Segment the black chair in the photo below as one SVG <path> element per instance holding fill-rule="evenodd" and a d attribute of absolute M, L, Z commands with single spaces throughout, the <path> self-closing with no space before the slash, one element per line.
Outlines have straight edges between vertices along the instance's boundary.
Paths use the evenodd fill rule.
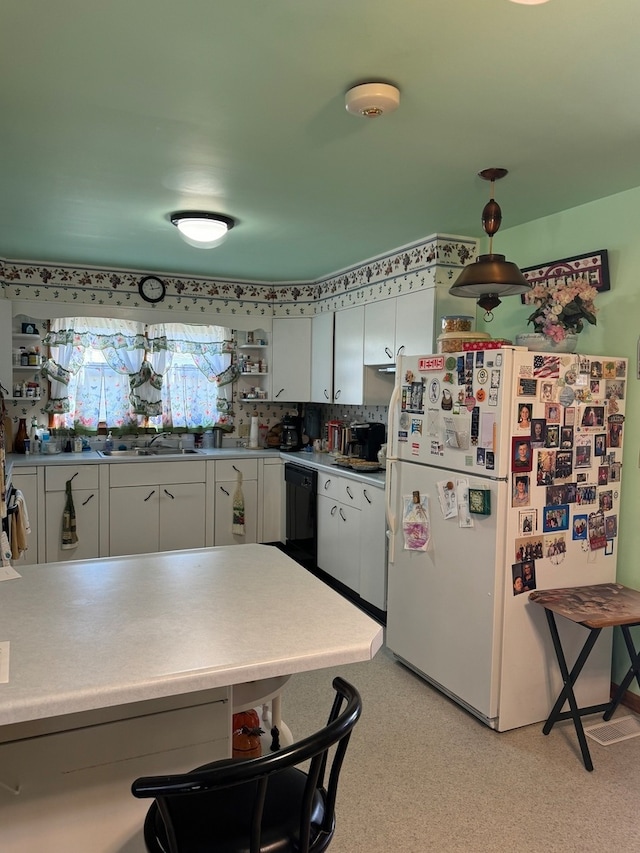
<path fill-rule="evenodd" d="M 279 853 L 319 853 L 329 846 L 335 830 L 335 805 L 339 775 L 352 730 L 361 714 L 362 702 L 357 689 L 337 676 L 332 682 L 336 693 L 326 727 L 280 751 L 248 760 L 224 759 L 198 768 L 187 774 L 139 778 L 132 784 L 132 793 L 137 798 L 156 798 L 147 814 L 144 827 L 145 844 L 150 853 Z M 323 781 L 328 763 L 330 767 L 326 788 Z M 296 766 L 308 761 L 308 768 L 303 770 Z"/>

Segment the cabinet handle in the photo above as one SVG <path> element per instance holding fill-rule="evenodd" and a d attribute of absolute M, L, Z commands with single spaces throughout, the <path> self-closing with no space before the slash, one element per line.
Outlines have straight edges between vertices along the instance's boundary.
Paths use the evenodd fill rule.
<path fill-rule="evenodd" d="M 334 399 L 336 400 L 340 397 L 341 391 L 341 389 L 337 389 L 334 395 Z"/>
<path fill-rule="evenodd" d="M 282 388 L 278 391 L 275 395 L 276 400 L 280 395 L 286 389 Z"/>
<path fill-rule="evenodd" d="M 345 486 L 346 492 L 350 499 L 353 500 L 353 494 L 351 491 L 349 486 Z"/>
<path fill-rule="evenodd" d="M 337 505 L 334 505 L 330 511 L 330 513 L 333 517 L 334 516 L 338 508 Z"/>
<path fill-rule="evenodd" d="M 396 357 L 401 354 L 402 350 L 404 350 L 405 346 L 406 345 L 400 345 L 397 350 L 396 355 Z"/>
<path fill-rule="evenodd" d="M 391 359 L 393 357 L 393 353 L 391 349 L 387 347 L 386 346 L 384 350 L 387 357 Z"/>
<path fill-rule="evenodd" d="M 86 506 L 90 500 L 94 497 L 94 496 L 93 492 L 82 504 L 82 506 Z"/>
<path fill-rule="evenodd" d="M 339 513 L 342 520 L 346 522 L 346 518 L 342 509 L 343 508 L 340 508 Z"/>
<path fill-rule="evenodd" d="M 366 489 L 363 489 L 363 495 L 367 502 L 370 504 L 372 503 L 371 499 L 368 496 Z"/>
<path fill-rule="evenodd" d="M 144 502 L 146 502 L 155 494 L 155 490 L 154 488 L 144 500 Z"/>
<path fill-rule="evenodd" d="M 324 489 L 327 490 L 329 487 L 331 483 L 331 479 L 327 479 L 324 485 Z"/>
<path fill-rule="evenodd" d="M 228 496 L 230 494 L 224 487 L 220 486 L 220 490 Z"/>
<path fill-rule="evenodd" d="M 233 470 L 234 470 L 239 473 L 240 472 L 240 468 L 239 470 L 233 463 L 232 466 Z"/>
<path fill-rule="evenodd" d="M 164 491 L 164 493 L 170 497 L 173 501 L 175 498 L 176 497 L 172 494 L 165 488 Z"/>
<path fill-rule="evenodd" d="M 330 398 L 327 389 L 324 389 L 324 395 L 327 400 L 331 399 Z"/>

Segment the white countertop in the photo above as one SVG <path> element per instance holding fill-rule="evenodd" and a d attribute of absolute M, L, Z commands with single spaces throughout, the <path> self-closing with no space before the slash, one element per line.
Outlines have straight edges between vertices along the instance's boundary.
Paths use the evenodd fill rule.
<path fill-rule="evenodd" d="M 13 469 L 43 465 L 49 466 L 87 464 L 119 464 L 126 463 L 143 464 L 151 462 L 161 462 L 166 460 L 200 462 L 204 460 L 255 458 L 279 458 L 285 462 L 291 462 L 318 470 L 332 473 L 382 488 L 385 483 L 385 471 L 369 472 L 362 472 L 336 465 L 331 454 L 304 451 L 292 452 L 282 452 L 276 449 L 215 448 L 217 449 L 200 449 L 195 453 L 155 456 L 142 456 L 106 457 L 101 455 L 95 450 L 85 451 L 81 453 L 67 453 L 31 455 L 11 454 L 7 456 L 8 473 Z"/>
<path fill-rule="evenodd" d="M 285 462 L 290 462 L 312 468 L 322 472 L 330 473 L 382 488 L 385 486 L 385 471 L 367 472 L 359 471 L 336 465 L 333 457 L 328 453 L 322 453 L 299 451 L 300 452 L 282 453 L 281 455 Z"/>
<path fill-rule="evenodd" d="M 0 641 L 10 641 L 9 683 L 0 685 L 0 726 L 191 692 L 370 659 L 382 645 L 382 627 L 274 547 L 263 545 L 232 546 L 19 567 L 22 577 L 0 583 Z"/>

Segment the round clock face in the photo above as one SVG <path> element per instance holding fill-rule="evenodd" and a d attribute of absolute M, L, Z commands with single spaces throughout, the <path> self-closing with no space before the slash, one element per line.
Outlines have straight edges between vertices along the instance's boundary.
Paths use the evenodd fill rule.
<path fill-rule="evenodd" d="M 145 301 L 152 303 L 158 303 L 164 299 L 166 291 L 166 286 L 161 280 L 154 276 L 146 276 L 140 280 L 138 287 L 140 295 Z"/>

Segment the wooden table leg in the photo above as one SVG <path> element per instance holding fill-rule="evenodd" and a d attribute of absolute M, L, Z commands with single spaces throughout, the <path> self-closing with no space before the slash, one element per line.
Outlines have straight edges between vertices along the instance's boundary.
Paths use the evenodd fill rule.
<path fill-rule="evenodd" d="M 602 718 L 606 721 L 610 720 L 635 676 L 635 677 L 640 688 L 640 652 L 636 651 L 630 631 L 630 624 L 620 626 L 625 642 L 631 663 L 631 667 L 618 687 L 609 707 Z"/>
<path fill-rule="evenodd" d="M 571 718 L 574 724 L 580 747 L 585 768 L 589 771 L 594 770 L 581 719 L 581 715 L 592 713 L 608 708 L 608 704 L 579 709 L 577 703 L 573 687 L 602 629 L 598 628 L 592 628 L 570 673 L 569 672 L 556 624 L 553 612 L 545 608 L 545 612 L 564 685 L 552 710 L 543 728 L 543 734 L 548 735 L 556 721 Z M 567 712 L 561 711 L 567 700 L 571 710 Z"/>

